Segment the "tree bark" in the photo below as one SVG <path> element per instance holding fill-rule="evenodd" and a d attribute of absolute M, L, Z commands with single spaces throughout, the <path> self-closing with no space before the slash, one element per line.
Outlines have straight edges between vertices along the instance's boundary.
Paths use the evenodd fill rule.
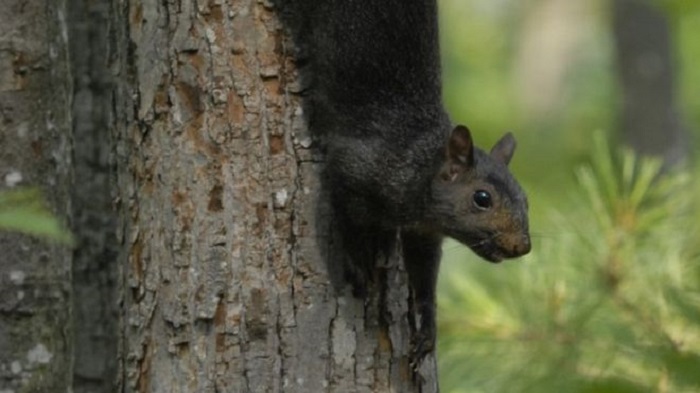
<path fill-rule="evenodd" d="M 66 12 L 65 1 L 17 0 L 3 0 L 0 4 L 0 169 L 1 189 L 19 185 L 40 186 L 48 197 L 50 206 L 62 219 L 67 219 L 70 208 L 71 150 L 70 106 L 71 80 L 68 66 Z M 68 247 L 50 244 L 23 235 L 0 233 L 0 346 L 0 392 L 44 392 L 69 390 L 72 372 L 72 328 L 70 322 L 70 306 L 71 252 Z"/>
<path fill-rule="evenodd" d="M 689 137 L 684 127 L 676 103 L 670 33 L 668 22 L 660 9 L 648 0 L 613 0 L 613 25 L 616 48 L 619 78 L 621 86 L 623 105 L 621 119 L 621 140 L 640 154 L 661 157 L 667 166 L 681 162 L 687 157 Z"/>
<path fill-rule="evenodd" d="M 341 265 L 335 262 L 332 227 L 317 178 L 321 166 L 303 122 L 291 41 L 285 37 L 272 5 L 264 1 L 129 1 L 116 10 L 115 21 L 128 20 L 117 38 L 121 84 L 115 96 L 116 143 L 120 218 L 118 235 L 123 244 L 123 313 L 120 392 L 425 392 L 437 390 L 434 358 L 430 357 L 416 376 L 409 367 L 408 350 L 413 323 L 406 277 L 401 261 L 394 255 L 381 262 L 380 284 L 366 302 L 351 297 L 348 290 L 336 290 L 329 279 Z"/>

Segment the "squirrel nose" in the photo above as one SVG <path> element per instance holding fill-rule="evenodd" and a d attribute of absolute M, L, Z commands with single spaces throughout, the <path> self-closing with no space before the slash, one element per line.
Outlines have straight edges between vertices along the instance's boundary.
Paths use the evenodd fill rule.
<path fill-rule="evenodd" d="M 530 236 L 527 233 L 522 235 L 521 242 L 517 243 L 514 250 L 517 255 L 520 256 L 524 255 L 530 252 L 531 248 Z"/>

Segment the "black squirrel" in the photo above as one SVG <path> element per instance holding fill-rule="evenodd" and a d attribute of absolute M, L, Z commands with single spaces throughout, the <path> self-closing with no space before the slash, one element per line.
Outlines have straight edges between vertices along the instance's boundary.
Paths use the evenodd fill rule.
<path fill-rule="evenodd" d="M 293 15 L 289 19 L 300 52 L 297 57 L 308 92 L 305 106 L 310 129 L 323 141 L 326 157 L 323 182 L 329 193 L 343 247 L 349 258 L 348 272 L 357 296 L 364 295 L 366 283 L 371 279 L 377 253 L 389 247 L 400 230 L 403 257 L 420 322 L 412 348 L 415 362 L 435 348 L 435 289 L 443 236 L 449 236 L 466 245 L 484 259 L 494 262 L 527 254 L 530 250 L 526 196 L 507 168 L 515 148 L 515 139 L 508 133 L 487 153 L 475 147 L 469 130 L 464 126 L 453 126 L 444 108 L 442 100 L 436 0 L 279 0 L 280 5 Z"/>

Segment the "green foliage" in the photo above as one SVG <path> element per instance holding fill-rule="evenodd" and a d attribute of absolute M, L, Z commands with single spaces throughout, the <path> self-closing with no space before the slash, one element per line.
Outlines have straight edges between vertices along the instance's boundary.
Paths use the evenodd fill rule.
<path fill-rule="evenodd" d="M 72 236 L 59 222 L 55 216 L 47 209 L 43 199 L 39 190 L 32 188 L 24 188 L 0 192 L 0 231 L 8 231 L 17 232 L 39 237 L 43 237 L 52 240 L 68 244 L 72 243 Z"/>
<path fill-rule="evenodd" d="M 656 0 L 657 3 L 665 9 L 672 15 L 678 15 L 686 13 L 693 12 L 700 10 L 700 4 L 695 0 Z"/>
<path fill-rule="evenodd" d="M 514 7 L 504 7 L 494 6 L 493 2 L 470 2 L 455 0 L 440 0 L 441 31 L 442 41 L 447 43 L 442 45 L 443 67 L 443 74 L 447 82 L 443 87 L 449 109 L 454 115 L 457 121 L 466 122 L 472 129 L 481 131 L 481 136 L 485 132 L 494 132 L 490 139 L 494 141 L 506 130 L 511 128 L 513 124 L 517 123 L 514 90 L 509 75 L 509 66 L 512 55 L 510 49 L 512 37 L 502 32 L 502 26 L 512 19 Z M 480 37 L 480 39 L 462 39 L 465 37 Z"/>
<path fill-rule="evenodd" d="M 700 36 L 699 32 L 700 20 L 700 2 L 694 0 L 683 3 L 689 4 L 687 8 L 677 9 L 674 28 L 676 40 L 675 49 L 680 79 L 676 85 L 679 91 L 681 105 L 695 131 L 700 130 L 700 90 L 696 87 L 700 85 L 700 69 L 697 65 L 700 60 Z"/>
<path fill-rule="evenodd" d="M 441 23 L 441 48 L 443 56 L 443 88 L 446 104 L 454 120 L 469 126 L 475 134 L 478 146 L 488 147 L 506 131 L 514 131 L 518 142 L 518 152 L 512 166 L 525 183 L 539 189 L 554 187 L 567 180 L 563 171 L 550 171 L 553 167 L 567 169 L 578 163 L 589 150 L 588 130 L 610 127 L 616 116 L 616 101 L 613 41 L 608 31 L 600 2 L 583 2 L 585 12 L 575 17 L 591 23 L 584 25 L 576 50 L 571 53 L 572 59 L 565 62 L 569 68 L 562 76 L 562 83 L 556 91 L 556 105 L 540 117 L 534 116 L 528 108 L 527 102 L 547 91 L 524 91 L 522 82 L 546 73 L 546 67 L 542 70 L 532 69 L 533 75 L 524 75 L 519 68 L 522 63 L 521 47 L 526 41 L 527 32 L 539 29 L 538 23 L 526 23 L 532 17 L 532 9 L 543 1 L 489 0 L 439 0 Z M 551 35 L 568 34 L 569 30 L 565 28 L 561 32 L 553 31 Z M 557 26 L 566 26 L 568 22 L 564 21 Z M 546 170 L 549 176 L 540 176 Z"/>
<path fill-rule="evenodd" d="M 576 185 L 568 196 L 573 202 L 565 212 L 553 207 L 542 225 L 547 233 L 534 232 L 535 242 L 532 254 L 520 261 L 494 266 L 483 263 L 465 263 L 463 259 L 476 257 L 459 255 L 448 245 L 439 294 L 439 356 L 442 388 L 447 392 L 694 392 L 700 389 L 700 253 L 697 242 L 700 227 L 695 199 L 697 186 L 686 171 L 662 173 L 660 162 L 650 159 L 638 160 L 627 150 L 613 153 L 600 132 L 593 137 L 594 150 L 589 162 L 576 170 Z"/>
<path fill-rule="evenodd" d="M 637 160 L 631 153 L 610 148 L 603 133 L 591 137 L 590 129 L 615 129 L 618 109 L 615 55 L 610 24 L 610 1 L 579 2 L 585 11 L 576 13 L 579 40 L 570 57 L 554 107 L 539 118 L 527 112 L 527 99 L 541 93 L 518 90 L 518 82 L 545 72 L 533 67 L 532 75 L 520 73 L 518 54 L 528 28 L 542 29 L 539 23 L 525 24 L 554 10 L 546 7 L 573 3 L 505 0 L 440 0 L 445 101 L 455 121 L 470 125 L 480 146 L 487 147 L 506 130 L 514 130 L 520 146 L 511 167 L 529 196 L 534 245 L 532 256 L 498 266 L 488 265 L 454 243 L 446 245 L 439 292 L 439 352 L 441 387 L 445 392 L 700 392 L 700 200 L 700 182 L 690 179 L 699 172 L 662 173 L 658 160 Z M 700 3 L 696 0 L 655 0 L 669 17 L 675 64 L 676 97 L 689 131 L 698 139 L 700 124 L 700 39 Z M 551 36 L 558 43 L 557 34 L 570 34 L 569 23 L 561 22 Z"/>

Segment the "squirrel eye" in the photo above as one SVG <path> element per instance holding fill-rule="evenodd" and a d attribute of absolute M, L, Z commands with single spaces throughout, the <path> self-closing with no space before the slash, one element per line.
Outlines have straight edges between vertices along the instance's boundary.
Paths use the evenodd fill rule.
<path fill-rule="evenodd" d="M 473 201 L 475 206 L 480 209 L 483 210 L 489 209 L 492 205 L 492 201 L 491 196 L 487 191 L 481 190 L 477 190 L 473 195 Z"/>

